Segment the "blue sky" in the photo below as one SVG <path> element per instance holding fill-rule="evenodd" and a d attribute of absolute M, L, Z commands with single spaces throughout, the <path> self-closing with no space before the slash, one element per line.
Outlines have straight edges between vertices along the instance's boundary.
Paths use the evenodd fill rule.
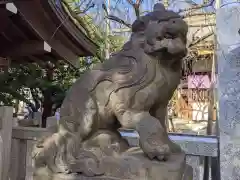
<path fill-rule="evenodd" d="M 127 3 L 127 0 L 111 0 L 111 12 L 110 14 L 114 15 L 130 23 L 131 23 L 136 19 L 133 8 Z M 107 4 L 107 0 L 93 0 L 91 1 L 95 3 L 95 7 L 88 12 L 89 13 L 94 17 L 94 19 L 95 23 L 103 28 L 105 27 L 104 12 L 102 8 L 103 3 Z M 203 0 L 169 0 L 169 9 L 171 9 L 177 11 L 180 9 L 184 9 L 190 7 L 192 3 L 201 4 L 203 3 Z M 160 1 L 158 0 L 144 0 L 144 1 L 141 7 L 141 11 L 151 11 L 154 4 Z M 117 23 L 111 22 L 111 29 L 126 27 Z M 238 0 L 222 0 L 223 3 L 228 3 L 235 2 Z M 209 8 L 205 8 L 205 11 L 214 11 L 214 7 L 207 7 Z"/>

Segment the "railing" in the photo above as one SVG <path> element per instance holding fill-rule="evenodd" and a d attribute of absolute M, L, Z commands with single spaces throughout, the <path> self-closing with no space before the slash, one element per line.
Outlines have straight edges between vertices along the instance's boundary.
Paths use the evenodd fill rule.
<path fill-rule="evenodd" d="M 186 153 L 188 155 L 202 156 L 217 157 L 218 155 L 218 138 L 215 136 L 209 136 L 193 135 L 183 134 L 169 133 L 169 136 L 171 140 L 172 140 L 181 146 L 181 147 Z M 121 132 L 121 135 L 127 139 L 130 143 L 131 146 L 138 146 L 138 141 L 139 137 L 137 133 L 133 132 Z"/>
<path fill-rule="evenodd" d="M 9 175 L 11 180 L 31 180 L 32 178 L 33 169 L 32 158 L 32 150 L 33 146 L 36 141 L 37 140 L 42 137 L 51 134 L 51 132 L 46 129 L 41 128 L 23 127 L 13 127 L 12 136 L 12 148 L 11 155 L 12 153 L 10 171 L 11 172 Z"/>
<path fill-rule="evenodd" d="M 40 128 L 18 127 L 14 127 L 12 134 L 13 141 L 12 146 L 12 154 L 14 158 L 12 158 L 11 169 L 11 180 L 30 180 L 32 176 L 33 169 L 31 159 L 31 153 L 33 144 L 39 137 L 46 136 L 52 134 L 46 129 Z M 211 173 L 215 174 L 212 179 L 216 179 L 216 174 L 218 173 L 219 169 L 217 162 L 218 152 L 218 139 L 213 136 L 199 136 L 176 134 L 169 134 L 170 138 L 182 147 L 182 149 L 186 152 L 187 156 L 187 161 L 194 169 L 194 180 L 203 180 L 203 169 L 201 166 L 201 162 L 204 156 L 211 157 L 213 163 L 211 169 L 214 171 Z M 134 132 L 121 132 L 122 136 L 126 138 L 131 146 L 138 146 L 138 134 Z"/>
<path fill-rule="evenodd" d="M 215 136 L 192 135 L 185 134 L 169 133 L 169 136 L 171 140 L 172 140 L 179 145 L 180 145 L 187 155 L 187 163 L 193 167 L 194 171 L 194 180 L 220 180 L 220 172 L 219 149 L 219 138 Z M 133 146 L 138 146 L 138 142 L 139 138 L 138 134 L 134 132 L 121 132 L 122 136 L 126 138 L 132 147 Z M 210 163 L 206 165 L 203 165 L 203 161 L 207 159 Z M 211 170 L 211 173 L 209 173 L 209 170 Z"/>
<path fill-rule="evenodd" d="M 32 158 L 31 154 L 33 145 L 38 138 L 52 134 L 50 129 L 41 128 L 23 127 L 12 127 L 12 118 L 10 113 L 12 109 L 8 109 L 4 113 L 0 113 L 0 120 L 2 119 L 3 124 L 2 131 L 0 127 L 0 136 L 3 140 L 3 147 L 2 145 L 3 152 L 0 156 L 3 166 L 0 167 L 2 172 L 1 176 L 1 180 L 32 180 L 33 171 Z M 187 163 L 193 167 L 194 171 L 194 180 L 207 180 L 211 179 L 203 174 L 209 173 L 209 171 L 211 169 L 212 176 L 210 176 L 212 180 L 219 180 L 220 178 L 219 164 L 218 138 L 213 136 L 199 136 L 180 134 L 169 134 L 169 137 L 178 144 L 180 145 L 187 155 Z M 131 146 L 138 146 L 138 134 L 134 132 L 125 131 L 121 131 L 122 136 L 126 138 Z M 210 169 L 208 167 L 203 168 L 203 159 L 207 157 L 210 159 Z M 6 165 L 10 163 L 9 167 Z M 12 137 L 12 143 L 10 143 Z"/>

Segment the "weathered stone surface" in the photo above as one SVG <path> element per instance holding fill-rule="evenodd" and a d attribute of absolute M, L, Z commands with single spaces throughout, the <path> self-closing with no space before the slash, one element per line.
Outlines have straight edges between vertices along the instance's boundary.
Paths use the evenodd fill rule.
<path fill-rule="evenodd" d="M 79 174 L 55 174 L 45 168 L 39 169 L 35 173 L 34 180 L 128 180 L 126 179 L 133 180 L 192 180 L 192 168 L 186 164 L 185 159 L 185 153 L 172 154 L 167 162 L 160 162 L 156 160 L 150 161 L 143 153 L 141 149 L 137 148 L 131 148 L 120 156 L 116 157 L 109 156 L 104 158 L 102 164 L 105 170 L 105 175 L 92 177 L 87 177 L 83 175 Z"/>
<path fill-rule="evenodd" d="M 220 142 L 220 155 L 221 177 L 222 180 L 240 180 L 240 158 L 239 154 L 240 146 L 240 99 L 240 41 L 239 26 L 240 18 L 240 9 L 239 2 L 232 3 L 226 4 L 219 9 L 218 9 L 216 18 L 217 24 L 218 49 L 217 53 L 218 57 L 218 75 L 219 109 L 219 120 Z"/>
<path fill-rule="evenodd" d="M 102 175 L 123 179 L 138 179 L 144 177 L 154 180 L 160 178 L 164 179 L 180 180 L 185 166 L 184 154 L 174 157 L 175 153 L 182 153 L 181 148 L 169 139 L 166 128 L 165 121 L 167 105 L 180 81 L 181 75 L 182 59 L 186 54 L 187 50 L 186 45 L 186 38 L 188 27 L 179 15 L 171 11 L 166 10 L 162 4 L 156 4 L 153 11 L 135 21 L 132 26 L 132 35 L 129 41 L 123 46 L 122 50 L 117 53 L 103 63 L 97 65 L 90 71 L 81 76 L 75 83 L 69 91 L 64 100 L 60 112 L 60 117 L 58 127 L 58 131 L 48 138 L 39 141 L 33 153 L 36 167 L 40 169 L 46 167 L 56 174 L 72 174 L 67 176 L 69 177 L 76 173 L 82 173 L 82 177 L 86 176 L 91 177 Z M 142 153 L 130 152 L 128 144 L 117 131 L 120 127 L 136 130 L 140 137 L 139 142 Z"/>

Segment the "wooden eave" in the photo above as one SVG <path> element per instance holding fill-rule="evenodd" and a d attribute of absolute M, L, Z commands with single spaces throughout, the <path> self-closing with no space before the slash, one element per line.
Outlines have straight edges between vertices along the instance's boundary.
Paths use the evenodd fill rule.
<path fill-rule="evenodd" d="M 97 49 L 97 45 L 84 33 L 80 31 L 83 31 L 75 24 L 73 20 L 69 15 L 64 9 L 61 3 L 60 2 L 57 6 L 56 4 L 56 0 L 48 0 L 48 2 L 43 0 L 42 1 L 42 2 L 46 11 L 48 11 L 51 16 L 52 14 L 52 18 L 53 18 L 57 25 L 61 25 L 61 30 L 67 34 L 65 35 L 69 35 L 67 36 L 72 39 L 72 40 L 80 49 L 84 49 L 86 51 L 85 52 L 84 56 L 89 55 L 89 56 L 95 54 L 96 54 Z M 78 55 L 81 56 L 81 54 Z"/>
<path fill-rule="evenodd" d="M 79 67 L 79 57 L 84 56 L 92 56 L 96 54 L 97 46 L 83 33 L 81 29 L 77 27 L 71 19 L 67 17 L 67 13 L 61 7 L 57 7 L 53 0 L 16 0 L 11 3 L 17 8 L 17 13 L 13 13 L 6 9 L 6 4 L 0 4 L 0 57 L 6 57 L 19 63 L 27 61 L 50 61 L 65 60 L 76 68 Z"/>

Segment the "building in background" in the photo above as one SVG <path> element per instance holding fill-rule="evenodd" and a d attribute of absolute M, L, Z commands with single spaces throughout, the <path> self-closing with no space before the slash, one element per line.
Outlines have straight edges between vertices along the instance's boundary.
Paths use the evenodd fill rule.
<path fill-rule="evenodd" d="M 189 121 L 203 121 L 201 120 L 207 121 L 209 118 L 209 113 L 214 113 L 210 116 L 216 119 L 216 111 L 209 107 L 211 99 L 212 84 L 214 79 L 213 74 L 214 69 L 215 71 L 214 54 L 214 41 L 215 15 L 212 13 L 207 13 L 202 11 L 196 11 L 191 13 L 187 14 L 185 19 L 189 26 L 188 42 L 189 46 L 189 54 L 186 60 L 184 68 L 183 77 L 180 85 L 177 92 L 176 113 L 178 118 Z"/>

